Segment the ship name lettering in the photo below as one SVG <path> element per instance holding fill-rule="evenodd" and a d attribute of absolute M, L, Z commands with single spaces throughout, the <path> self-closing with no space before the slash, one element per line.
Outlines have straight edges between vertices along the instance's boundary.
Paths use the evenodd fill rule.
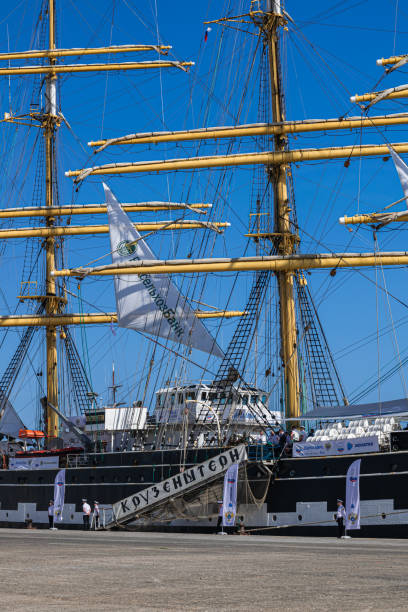
<path fill-rule="evenodd" d="M 146 490 L 146 491 L 144 494 L 143 492 L 139 493 L 139 494 L 142 499 L 146 504 L 148 503 L 149 491 L 150 490 Z"/>
<path fill-rule="evenodd" d="M 140 502 L 140 500 L 138 496 L 136 495 L 132 497 L 132 501 L 135 508 L 137 508 L 139 506 Z"/>
<path fill-rule="evenodd" d="M 126 512 L 130 510 L 128 506 L 127 505 L 127 500 L 123 500 L 122 502 L 121 500 L 121 508 L 122 512 Z"/>
<path fill-rule="evenodd" d="M 172 481 L 173 483 L 174 488 L 176 491 L 179 487 L 183 487 L 182 486 L 181 476 L 179 474 L 177 477 L 173 477 Z"/>
<path fill-rule="evenodd" d="M 157 498 L 160 492 L 158 488 L 155 486 L 153 486 L 152 489 L 152 493 L 154 498 Z"/>
<path fill-rule="evenodd" d="M 222 454 L 219 458 L 219 462 L 221 467 L 222 468 L 226 466 L 228 462 L 227 458 L 223 455 Z"/>
<path fill-rule="evenodd" d="M 230 455 L 231 462 L 235 462 L 240 460 L 238 449 L 235 448 L 235 449 L 229 451 L 229 455 Z"/>
<path fill-rule="evenodd" d="M 163 483 L 163 490 L 168 493 L 170 492 L 170 483 L 171 482 L 167 481 Z"/>
<path fill-rule="evenodd" d="M 196 477 L 193 469 L 192 468 L 189 472 L 185 472 L 183 473 L 183 477 L 186 485 L 196 480 Z"/>
<path fill-rule="evenodd" d="M 217 467 L 215 461 L 213 460 L 211 460 L 208 465 L 209 469 L 213 472 L 216 471 Z"/>
<path fill-rule="evenodd" d="M 195 468 L 199 471 L 201 477 L 204 477 L 204 465 L 200 465 Z"/>

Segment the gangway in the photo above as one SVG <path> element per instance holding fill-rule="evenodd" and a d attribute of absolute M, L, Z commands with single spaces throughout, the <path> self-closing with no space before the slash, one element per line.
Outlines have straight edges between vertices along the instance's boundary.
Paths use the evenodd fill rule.
<path fill-rule="evenodd" d="M 113 520 L 106 525 L 106 530 L 120 525 L 123 526 L 152 512 L 158 510 L 161 506 L 165 506 L 188 492 L 190 494 L 194 491 L 209 485 L 222 476 L 232 464 L 241 462 L 247 459 L 246 445 L 241 444 L 215 456 L 204 462 L 185 469 L 179 473 L 169 478 L 136 493 L 113 504 Z"/>

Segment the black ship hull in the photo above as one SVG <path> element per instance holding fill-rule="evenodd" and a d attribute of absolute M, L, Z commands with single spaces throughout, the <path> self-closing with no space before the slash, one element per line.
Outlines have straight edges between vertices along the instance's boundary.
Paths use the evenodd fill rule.
<path fill-rule="evenodd" d="M 253 529 L 253 534 L 294 535 L 335 535 L 336 525 L 333 521 L 337 497 L 345 495 L 345 477 L 350 463 L 357 457 L 362 459 L 360 484 L 361 506 L 361 530 L 352 532 L 355 537 L 408 537 L 408 433 L 401 432 L 393 447 L 401 450 L 352 456 L 282 458 L 275 464 L 270 462 L 274 472 L 262 507 L 242 505 L 238 509 L 247 530 Z M 112 504 L 153 484 L 177 474 L 181 464 L 181 451 L 175 450 L 151 451 L 79 455 L 70 458 L 66 471 L 66 486 L 64 518 L 60 528 L 80 528 L 82 524 L 82 499 L 98 500 L 102 509 L 108 513 Z M 53 498 L 54 480 L 58 469 L 16 470 L 1 469 L 0 474 L 0 527 L 23 526 L 30 520 L 38 527 L 48 526 L 47 511 L 49 500 Z M 162 525 L 151 525 L 149 529 L 214 531 L 217 519 L 214 515 L 201 522 L 176 521 Z M 193 465 L 204 461 L 224 450 L 219 448 L 188 450 L 187 465 Z M 252 460 L 250 478 L 255 486 L 257 478 L 264 479 L 264 471 L 256 468 L 262 464 Z"/>

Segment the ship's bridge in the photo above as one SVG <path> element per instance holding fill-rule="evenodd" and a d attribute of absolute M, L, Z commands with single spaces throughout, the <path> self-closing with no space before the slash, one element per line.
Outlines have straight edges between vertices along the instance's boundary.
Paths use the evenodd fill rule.
<path fill-rule="evenodd" d="M 193 421 L 210 422 L 216 418 L 223 422 L 229 420 L 237 424 L 258 426 L 261 419 L 256 416 L 263 415 L 263 420 L 273 425 L 280 417 L 280 413 L 270 412 L 268 408 L 269 400 L 269 392 L 253 387 L 234 387 L 232 391 L 227 392 L 211 382 L 202 382 L 179 385 L 177 384 L 156 390 L 156 399 L 154 411 L 156 422 L 180 424 L 188 418 L 189 422 Z"/>

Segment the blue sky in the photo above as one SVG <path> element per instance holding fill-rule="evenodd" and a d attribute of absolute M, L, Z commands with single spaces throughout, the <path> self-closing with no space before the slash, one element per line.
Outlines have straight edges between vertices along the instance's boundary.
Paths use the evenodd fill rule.
<path fill-rule="evenodd" d="M 138 1 L 134 0 L 58 2 L 58 46 L 63 47 L 99 46 L 104 44 L 157 43 L 156 6 L 160 42 L 173 45 L 172 58 L 197 62 L 188 74 L 176 69 L 102 75 L 69 75 L 61 79 L 61 109 L 70 127 L 62 126 L 57 144 L 61 203 L 101 202 L 102 192 L 99 179 L 91 178 L 75 193 L 70 179 L 64 178 L 63 171 L 98 163 L 159 159 L 236 151 L 252 151 L 261 146 L 250 138 L 240 143 L 192 144 L 112 148 L 94 158 L 86 145 L 89 140 L 134 132 L 256 122 L 258 118 L 257 64 L 248 78 L 257 39 L 254 35 L 213 25 L 207 44 L 203 45 L 204 21 L 245 12 L 248 2 Z M 315 3 L 287 1 L 286 9 L 294 21 L 284 34 L 282 53 L 288 119 L 326 118 L 360 114 L 348 96 L 371 90 L 384 74 L 375 59 L 408 51 L 408 11 L 403 4 L 376 0 Z M 382 368 L 408 355 L 407 308 L 375 286 L 375 282 L 405 303 L 406 270 L 340 271 L 332 278 L 327 271 L 317 271 L 307 277 L 347 391 L 352 395 Z M 303 252 L 373 251 L 373 232 L 363 228 L 351 233 L 336 222 L 341 215 L 380 209 L 403 195 L 391 162 L 354 158 L 347 169 L 338 161 L 293 166 L 296 201 Z M 198 231 L 157 235 L 150 243 L 159 257 L 216 255 L 239 256 L 245 251 L 254 176 L 253 169 L 247 166 L 235 172 L 217 170 L 171 175 L 136 175 L 106 180 L 121 201 L 171 200 L 215 202 L 211 219 L 229 221 L 232 225 L 221 238 Z M 113 360 L 122 385 L 122 399 L 137 399 L 143 394 L 148 342 L 132 332 L 117 329 L 115 336 L 109 328 L 88 328 L 84 346 L 78 329 L 75 333 L 81 351 L 90 362 L 94 387 L 104 398 Z M 2 207 L 36 204 L 35 157 L 30 156 L 38 128 L 27 131 L 2 124 L 0 142 Z M 2 49 L 23 50 L 41 42 L 31 40 L 41 3 L 22 1 L 0 19 Z M 364 133 L 310 134 L 290 139 L 291 148 L 406 141 L 405 126 L 391 130 L 379 129 Z M 27 257 L 25 240 L 13 240 L 2 253 L 2 285 L 1 314 L 15 310 L 24 261 Z M 32 419 L 41 390 L 34 372 L 39 371 L 44 349 L 39 333 L 31 363 L 27 363 L 12 398 L 26 419 Z M 208 279 L 203 300 L 220 307 L 244 308 L 252 276 L 244 275 L 232 292 L 233 279 L 226 275 Z M 84 265 L 109 252 L 108 236 L 84 237 L 67 240 L 66 255 L 69 265 Z M 27 113 L 34 85 L 31 77 L 12 81 L 0 76 L 1 109 Z M 84 310 L 115 310 L 111 280 L 83 281 Z M 169 377 L 197 377 L 196 368 L 185 371 L 165 356 L 153 375 L 148 395 Z M 378 234 L 379 248 L 386 250 L 405 250 L 406 228 L 394 226 Z M 398 374 L 381 387 L 381 399 L 404 396 L 405 387 Z M 0 368 L 4 370 L 21 332 L 12 329 L 0 352 Z M 370 114 L 405 112 L 405 101 L 384 102 Z M 382 79 L 379 88 L 405 83 L 407 73 L 403 69 Z M 223 325 L 217 338 L 225 349 L 235 324 L 233 320 Z M 72 218 L 72 224 L 105 222 L 99 215 L 92 218 Z M 191 278 L 176 279 L 185 291 L 192 288 Z M 277 296 L 271 291 L 269 309 L 274 310 Z M 216 334 L 219 324 L 211 321 L 207 327 Z M 204 365 L 205 357 L 195 352 L 192 357 Z M 378 399 L 378 387 L 364 401 Z M 78 300 L 74 297 L 70 309 L 78 312 Z M 77 282 L 70 282 L 71 293 L 78 293 Z M 211 372 L 218 367 L 215 359 L 208 365 Z M 143 214 L 140 220 L 152 220 L 152 214 Z M 259 351 L 266 351 L 262 335 Z M 92 57 L 73 61 L 98 61 Z M 194 295 L 201 294 L 199 282 Z M 166 213 L 157 218 L 172 218 Z M 23 219 L 19 226 L 30 224 Z"/>

